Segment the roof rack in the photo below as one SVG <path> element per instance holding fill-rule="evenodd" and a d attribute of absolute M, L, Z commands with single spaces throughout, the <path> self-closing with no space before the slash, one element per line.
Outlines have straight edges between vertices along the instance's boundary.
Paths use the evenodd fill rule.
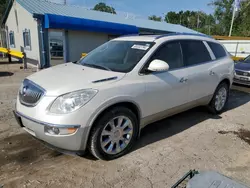
<path fill-rule="evenodd" d="M 196 33 L 198 34 L 190 33 L 179 33 L 175 32 L 177 33 L 170 33 L 162 35 L 159 36 L 154 39 L 159 39 L 164 37 L 173 36 L 181 35 L 194 36 L 198 36 L 210 38 L 214 38 L 208 35 L 202 34 Z"/>

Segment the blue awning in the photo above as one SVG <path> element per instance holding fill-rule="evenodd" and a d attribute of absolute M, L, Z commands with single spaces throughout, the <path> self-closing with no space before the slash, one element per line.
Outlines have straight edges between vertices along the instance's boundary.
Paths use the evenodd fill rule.
<path fill-rule="evenodd" d="M 101 21 L 79 18 L 64 16 L 52 14 L 45 14 L 45 18 L 44 27 L 48 29 L 50 28 L 53 29 L 57 29 L 78 30 L 83 30 L 95 32 L 101 32 L 105 33 L 121 35 L 132 34 L 138 34 L 139 32 L 138 28 L 136 26 L 124 24 Z"/>

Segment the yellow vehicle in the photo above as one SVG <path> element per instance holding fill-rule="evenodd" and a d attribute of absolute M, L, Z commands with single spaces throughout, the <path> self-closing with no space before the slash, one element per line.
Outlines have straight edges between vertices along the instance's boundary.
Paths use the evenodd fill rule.
<path fill-rule="evenodd" d="M 81 56 L 82 59 L 84 57 L 87 56 L 87 53 L 82 53 Z"/>

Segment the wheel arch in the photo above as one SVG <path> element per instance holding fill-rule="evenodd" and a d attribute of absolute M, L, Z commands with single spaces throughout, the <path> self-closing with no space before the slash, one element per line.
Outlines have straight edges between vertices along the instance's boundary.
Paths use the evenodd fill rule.
<path fill-rule="evenodd" d="M 119 107 L 119 106 L 123 107 L 127 107 L 129 109 L 135 114 L 137 118 L 138 124 L 140 123 L 141 113 L 139 106 L 134 102 L 130 101 L 119 101 L 121 102 L 116 102 L 104 107 L 103 109 L 99 111 L 92 121 L 90 125 L 92 127 L 99 118 L 105 113 L 111 109 L 115 107 Z"/>
<path fill-rule="evenodd" d="M 101 116 L 105 114 L 106 112 L 115 107 L 120 107 L 118 106 L 126 107 L 131 110 L 136 115 L 138 123 L 138 136 L 137 134 L 138 138 L 140 134 L 140 124 L 141 114 L 141 110 L 138 104 L 135 102 L 131 100 L 121 100 L 123 101 L 118 101 L 110 103 L 99 110 L 89 123 L 89 128 L 86 135 L 84 143 L 84 147 L 86 150 L 89 141 L 89 137 L 91 132 L 94 127 L 95 124 Z"/>
<path fill-rule="evenodd" d="M 231 84 L 232 84 L 229 78 L 225 77 L 224 79 L 223 77 L 216 87 L 214 91 L 212 96 L 214 96 L 215 93 L 217 89 L 220 84 L 224 83 L 228 84 L 228 85 L 230 89 Z M 212 98 L 211 96 L 210 103 L 212 99 Z"/>
<path fill-rule="evenodd" d="M 230 89 L 231 84 L 232 84 L 229 78 L 223 78 L 218 85 L 218 87 L 221 83 L 225 83 L 228 84 L 228 85 Z"/>

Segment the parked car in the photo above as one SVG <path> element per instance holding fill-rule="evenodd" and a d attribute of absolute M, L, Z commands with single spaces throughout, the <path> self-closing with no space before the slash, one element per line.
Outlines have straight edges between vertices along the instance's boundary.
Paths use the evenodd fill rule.
<path fill-rule="evenodd" d="M 244 59 L 239 61 L 235 64 L 235 72 L 234 81 L 232 82 L 245 85 L 250 85 L 250 55 L 248 56 Z"/>
<path fill-rule="evenodd" d="M 234 63 L 222 45 L 215 40 L 202 35 L 174 34 L 159 36 L 129 36 L 117 38 L 102 45 L 91 52 L 84 58 L 75 63 L 68 63 L 43 70 L 28 77 L 24 80 L 20 88 L 16 103 L 15 116 L 19 123 L 27 132 L 48 145 L 61 151 L 69 151 L 79 153 L 88 149 L 96 158 L 107 160 L 115 159 L 127 153 L 135 143 L 140 134 L 140 130 L 147 125 L 154 122 L 194 107 L 206 104 L 215 113 L 221 113 L 226 105 L 230 88 L 233 81 L 234 71 Z"/>

